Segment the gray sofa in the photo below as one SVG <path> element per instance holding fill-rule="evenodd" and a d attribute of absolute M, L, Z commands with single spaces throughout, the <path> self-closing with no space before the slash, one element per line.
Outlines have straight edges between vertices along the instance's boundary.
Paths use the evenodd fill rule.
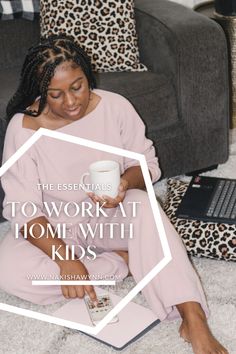
<path fill-rule="evenodd" d="M 135 13 L 139 42 L 140 53 L 142 62 L 148 67 L 149 71 L 140 73 L 122 72 L 100 74 L 97 79 L 99 88 L 117 92 L 128 98 L 133 104 L 147 126 L 147 135 L 153 140 L 157 150 L 164 177 L 177 175 L 209 167 L 226 161 L 228 157 L 229 98 L 228 88 L 228 65 L 226 40 L 222 29 L 217 23 L 182 6 L 166 0 L 135 0 Z M 7 21 L 0 21 L 0 117 L 4 118 L 6 103 L 16 88 L 23 59 L 28 48 L 39 40 L 39 21 L 29 21 L 21 19 Z M 3 144 L 4 131 L 3 122 L 1 122 L 1 144 Z"/>

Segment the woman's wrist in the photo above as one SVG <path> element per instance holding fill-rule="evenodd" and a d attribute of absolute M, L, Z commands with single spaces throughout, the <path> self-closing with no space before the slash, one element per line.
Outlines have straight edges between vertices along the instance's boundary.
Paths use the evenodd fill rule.
<path fill-rule="evenodd" d="M 73 263 L 74 263 L 78 264 L 76 265 L 83 264 L 79 259 L 66 259 L 62 260 L 59 259 L 55 260 L 55 262 L 59 267 L 61 269 L 66 266 Z"/>
<path fill-rule="evenodd" d="M 53 261 L 58 265 L 60 269 L 63 267 L 65 260 L 61 260 L 58 258 Z"/>
<path fill-rule="evenodd" d="M 65 262 L 72 260 L 71 252 L 68 246 L 67 248 L 65 244 L 64 241 L 62 246 L 61 244 L 60 250 L 57 251 L 57 254 L 55 254 L 55 258 L 53 259 L 56 264 L 61 268 L 65 265 Z"/>
<path fill-rule="evenodd" d="M 142 171 L 140 167 L 141 166 L 133 166 L 129 168 L 128 168 L 121 177 L 125 182 L 127 187 L 126 190 L 129 189 L 144 189 L 145 187 L 145 183 L 143 177 Z"/>

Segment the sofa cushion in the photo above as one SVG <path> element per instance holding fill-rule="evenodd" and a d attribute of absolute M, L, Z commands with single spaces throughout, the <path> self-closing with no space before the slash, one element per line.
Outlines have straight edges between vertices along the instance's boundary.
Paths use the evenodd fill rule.
<path fill-rule="evenodd" d="M 0 36 L 1 40 L 0 45 L 0 70 L 9 68 L 13 68 L 17 66 L 21 66 L 24 60 L 28 49 L 39 42 L 39 20 L 30 21 L 23 19 L 15 19 L 17 20 L 0 21 Z"/>
<path fill-rule="evenodd" d="M 69 1 L 59 0 L 55 1 L 41 0 L 41 33 L 42 37 L 47 37 L 51 34 L 65 33 L 74 37 L 75 41 L 85 50 L 91 59 L 93 70 L 99 72 L 122 71 L 142 71 L 147 70 L 145 66 L 139 62 L 139 54 L 134 16 L 134 0 L 101 0 L 93 1 L 87 0 L 79 1 Z"/>
<path fill-rule="evenodd" d="M 96 75 L 97 83 L 98 88 L 118 93 L 129 99 L 139 113 L 141 117 L 145 117 L 145 121 L 148 125 L 150 133 L 154 131 L 156 132 L 178 123 L 177 109 L 177 105 L 174 87 L 170 79 L 164 75 L 151 72 L 138 72 L 134 73 L 130 72 L 118 72 L 116 73 L 100 73 Z M 0 71 L 0 82 L 4 82 L 4 90 L 1 90 L 0 97 L 0 118 L 5 117 L 5 109 L 7 103 L 15 91 L 19 82 L 20 70 L 21 68 L 17 66 L 8 70 Z"/>
<path fill-rule="evenodd" d="M 20 67 L 16 67 L 16 68 L 7 69 L 3 70 L 0 70 L 0 82 L 5 84 L 4 85 L 4 90 L 0 90 L 0 164 L 2 161 L 2 154 L 4 142 L 5 133 L 6 129 L 6 124 L 5 119 L 6 113 L 5 111 L 7 103 L 14 93 L 17 87 L 20 73 Z M 5 220 L 2 216 L 2 204 L 4 196 L 4 193 L 0 183 L 0 222 L 5 221 Z"/>
<path fill-rule="evenodd" d="M 158 132 L 179 123 L 177 103 L 175 91 L 174 87 L 170 78 L 162 74 L 150 72 L 138 72 L 134 73 L 128 72 L 119 72 L 115 73 L 101 73 L 97 75 L 97 86 L 102 89 L 118 93 L 130 100 L 141 117 L 148 126 L 148 130 L 147 132 L 150 138 L 158 136 Z"/>
<path fill-rule="evenodd" d="M 1 70 L 0 71 L 0 82 L 4 82 L 4 90 L 0 90 L 0 119 L 3 119 L 6 115 L 5 109 L 8 102 L 16 90 L 19 82 L 20 74 L 21 67 L 17 66 L 19 67 L 14 67 L 9 69 Z"/>

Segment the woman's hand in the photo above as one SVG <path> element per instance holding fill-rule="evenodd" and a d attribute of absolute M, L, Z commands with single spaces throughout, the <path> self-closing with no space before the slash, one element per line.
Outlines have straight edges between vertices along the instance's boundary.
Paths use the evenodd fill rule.
<path fill-rule="evenodd" d="M 89 280 L 89 274 L 86 268 L 82 262 L 78 260 L 69 260 L 65 261 L 66 260 L 56 263 L 59 265 L 60 269 L 60 274 L 63 280 Z M 77 298 L 75 297 L 83 298 L 86 293 L 89 297 L 90 297 L 91 301 L 95 302 L 97 301 L 97 297 L 93 286 L 91 285 L 62 285 L 61 288 L 62 288 L 62 292 L 65 298 Z M 76 279 L 73 279 L 73 275 L 74 277 Z"/>
<path fill-rule="evenodd" d="M 93 193 L 89 192 L 88 195 L 92 200 L 94 203 L 99 202 L 102 206 L 103 204 L 103 208 L 114 208 L 118 206 L 120 202 L 121 202 L 124 200 L 126 192 L 128 188 L 128 181 L 122 178 L 121 177 L 120 184 L 118 190 L 118 194 L 115 198 L 111 198 L 111 197 L 105 195 L 101 197 L 98 196 Z"/>

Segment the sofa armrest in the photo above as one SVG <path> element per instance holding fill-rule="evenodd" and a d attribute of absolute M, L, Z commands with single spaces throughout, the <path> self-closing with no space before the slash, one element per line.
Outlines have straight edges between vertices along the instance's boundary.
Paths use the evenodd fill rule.
<path fill-rule="evenodd" d="M 199 143 L 206 143 L 209 132 L 214 135 L 216 143 L 226 146 L 228 141 L 229 99 L 228 65 L 227 44 L 223 30 L 216 22 L 181 5 L 165 0 L 135 0 L 135 15 L 138 34 L 141 61 L 152 71 L 161 72 L 172 78 L 177 94 L 179 116 L 193 140 L 196 134 L 201 135 L 200 141 L 198 135 L 198 145 L 195 149 L 200 149 Z M 225 148 L 225 161 L 228 156 L 228 149 Z M 209 147 L 209 152 L 214 149 L 214 145 Z"/>

